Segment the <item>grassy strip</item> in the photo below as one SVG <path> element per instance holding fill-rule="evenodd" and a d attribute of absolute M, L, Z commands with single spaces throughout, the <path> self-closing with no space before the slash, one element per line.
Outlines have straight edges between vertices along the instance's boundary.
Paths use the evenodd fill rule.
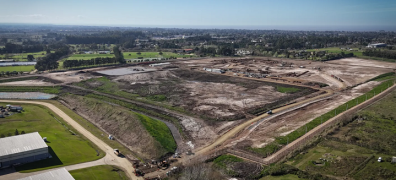
<path fill-rule="evenodd" d="M 292 87 L 287 87 L 277 86 L 276 88 L 278 92 L 285 93 L 292 93 L 300 91 L 300 89 Z"/>
<path fill-rule="evenodd" d="M 61 87 L 57 86 L 52 87 L 48 86 L 30 86 L 25 87 L 21 86 L 0 86 L 0 92 L 40 92 L 52 94 L 58 94 L 60 91 Z"/>
<path fill-rule="evenodd" d="M 150 134 L 152 136 L 169 152 L 174 152 L 177 147 L 176 143 L 169 129 L 166 125 L 166 124 L 162 122 L 140 114 L 139 113 L 135 113 L 135 114 L 139 119 Z"/>
<path fill-rule="evenodd" d="M 92 94 L 90 94 L 85 96 L 101 100 L 112 103 L 117 104 L 124 107 L 128 108 L 135 111 L 141 112 L 148 115 L 160 118 L 164 120 L 166 120 L 174 124 L 178 129 L 180 133 L 184 138 L 185 136 L 185 135 L 182 130 L 181 126 L 178 120 L 179 119 L 174 118 L 174 117 L 159 113 L 153 110 L 146 109 L 142 107 L 140 107 L 134 104 L 119 100 L 115 99 L 100 95 Z"/>
<path fill-rule="evenodd" d="M 20 172 L 32 172 L 75 164 L 96 160 L 104 157 L 105 153 L 99 149 L 96 145 L 91 142 L 84 136 L 78 133 L 74 128 L 69 125 L 61 118 L 46 107 L 39 105 L 17 103 L 23 106 L 25 111 L 5 118 L 0 121 L 0 133 L 3 134 L 14 133 L 17 128 L 20 132 L 24 131 L 26 133 L 38 132 L 43 137 L 47 137 L 49 142 L 47 144 L 49 147 L 49 152 L 52 156 L 52 158 L 42 160 L 17 166 L 16 170 Z M 2 103 L 3 106 L 9 103 Z"/>
<path fill-rule="evenodd" d="M 388 73 L 382 74 L 373 78 L 367 81 L 381 81 L 383 78 L 384 80 L 388 78 L 392 78 L 393 77 L 394 79 L 395 73 L 396 72 L 390 72 Z"/>
<path fill-rule="evenodd" d="M 1 80 L 0 78 L 0 83 L 12 82 L 19 81 L 34 80 L 38 78 L 37 76 L 32 76 L 34 77 L 22 77 L 20 78 L 6 79 Z"/>
<path fill-rule="evenodd" d="M 289 134 L 285 136 L 280 136 L 275 138 L 275 141 L 262 148 L 253 148 L 249 147 L 248 150 L 249 150 L 264 156 L 265 157 L 279 150 L 283 146 L 297 139 L 316 127 L 339 114 L 365 101 L 371 98 L 376 94 L 378 94 L 394 84 L 394 80 L 389 80 L 382 83 L 363 95 L 360 96 L 334 109 L 311 121 L 304 126 L 297 129 Z"/>
<path fill-rule="evenodd" d="M 70 171 L 70 173 L 73 177 L 76 180 L 127 180 L 128 178 L 125 173 L 125 172 L 118 168 L 114 166 L 106 165 L 102 165 L 100 166 L 96 166 L 82 169 L 74 170 Z"/>

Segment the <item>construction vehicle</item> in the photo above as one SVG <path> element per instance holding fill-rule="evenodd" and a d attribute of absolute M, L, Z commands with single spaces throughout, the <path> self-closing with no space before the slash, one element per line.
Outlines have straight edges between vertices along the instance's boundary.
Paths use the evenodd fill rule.
<path fill-rule="evenodd" d="M 141 176 L 144 176 L 144 173 L 138 169 L 135 169 L 134 172 L 135 176 L 139 176 L 137 177 Z"/>
<path fill-rule="evenodd" d="M 158 167 L 162 169 L 163 170 L 167 169 L 168 168 L 170 164 L 169 164 L 168 160 L 163 160 L 165 161 L 161 161 L 158 165 Z"/>
<path fill-rule="evenodd" d="M 115 155 L 120 156 L 121 154 L 119 150 L 118 149 L 114 149 L 114 151 L 113 151 Z"/>

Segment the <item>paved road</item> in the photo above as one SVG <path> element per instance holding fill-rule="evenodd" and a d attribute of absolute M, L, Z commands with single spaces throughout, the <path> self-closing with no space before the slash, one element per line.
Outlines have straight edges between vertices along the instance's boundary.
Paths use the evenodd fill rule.
<path fill-rule="evenodd" d="M 117 156 L 113 153 L 113 149 L 104 142 L 92 134 L 75 121 L 65 113 L 59 109 L 59 108 L 52 104 L 44 102 L 30 101 L 25 101 L 5 100 L 0 100 L 0 102 L 19 103 L 36 104 L 45 106 L 51 110 L 59 116 L 65 121 L 72 126 L 79 132 L 95 144 L 100 148 L 106 153 L 106 158 L 103 159 L 110 164 L 117 166 L 123 169 L 128 176 L 133 180 L 139 179 L 143 179 L 135 176 L 133 172 L 134 169 L 131 163 L 125 158 L 121 158 Z M 80 167 L 78 166 L 84 167 L 84 165 L 77 165 L 72 167 L 76 168 Z M 109 159 L 112 161 L 107 161 Z M 90 164 L 85 164 L 88 165 Z"/>

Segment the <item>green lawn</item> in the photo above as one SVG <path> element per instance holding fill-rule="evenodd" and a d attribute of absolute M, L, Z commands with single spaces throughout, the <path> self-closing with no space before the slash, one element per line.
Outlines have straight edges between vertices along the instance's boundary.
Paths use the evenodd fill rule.
<path fill-rule="evenodd" d="M 171 133 L 169 129 L 166 125 L 166 124 L 158 120 L 153 119 L 149 117 L 136 113 L 135 114 L 139 119 L 150 134 L 152 136 L 169 152 L 172 153 L 176 150 L 177 146 Z"/>
<path fill-rule="evenodd" d="M 19 114 L 15 114 L 6 118 L 0 119 L 0 134 L 7 136 L 14 133 L 17 128 L 19 132 L 25 131 L 26 133 L 37 132 L 43 137 L 47 137 L 49 142 L 47 144 L 49 147 L 49 151 L 53 158 L 43 160 L 26 164 L 16 167 L 16 170 L 20 172 L 30 172 L 43 170 L 58 167 L 81 163 L 96 160 L 104 157 L 104 152 L 102 151 L 71 127 L 65 123 L 62 119 L 49 110 L 41 106 L 26 104 L 21 104 L 24 108 L 25 111 Z M 4 106 L 9 103 L 2 103 L 0 104 Z M 62 124 L 58 123 L 57 118 Z M 71 133 L 75 133 L 75 136 Z"/>
<path fill-rule="evenodd" d="M 11 57 L 8 58 L 11 59 L 22 61 L 27 61 L 27 56 L 29 55 L 33 55 L 34 57 L 35 58 L 42 57 L 46 55 L 46 51 L 42 51 L 38 52 L 28 53 L 23 53 L 9 54 Z M 1 55 L 0 54 L 0 59 L 4 59 L 5 58 L 5 54 Z M 53 50 L 52 52 L 54 52 Z"/>
<path fill-rule="evenodd" d="M 72 176 L 73 176 L 75 180 L 128 180 L 128 178 L 125 173 L 125 172 L 118 168 L 113 166 L 107 165 L 100 165 L 102 166 L 97 166 L 81 169 L 70 171 L 69 171 Z"/>
<path fill-rule="evenodd" d="M 330 53 L 338 53 L 338 54 L 342 52 L 346 53 L 344 54 L 350 53 L 352 52 L 355 56 L 360 57 L 362 56 L 362 52 L 364 52 L 362 50 L 358 50 L 358 48 L 351 48 L 358 51 L 350 51 L 343 49 L 345 50 L 341 50 L 340 47 L 329 47 L 329 48 L 313 49 L 307 49 L 306 51 L 310 52 L 317 51 L 326 51 Z"/>
<path fill-rule="evenodd" d="M 100 57 L 104 58 L 107 57 L 111 58 L 115 57 L 114 54 L 75 54 L 65 59 L 62 60 L 89 60 Z"/>
<path fill-rule="evenodd" d="M 11 72 L 14 71 L 21 72 L 19 71 L 28 72 L 35 70 L 35 68 L 32 64 L 32 66 L 8 66 L 0 67 L 0 72 L 2 71 L 6 72 L 7 71 Z"/>
<path fill-rule="evenodd" d="M 185 55 L 169 52 L 163 52 L 162 56 L 161 54 L 160 56 L 159 52 L 141 52 L 140 56 L 139 54 L 138 56 L 137 52 L 123 52 L 124 58 L 127 59 L 137 59 L 138 57 L 149 58 L 164 58 L 175 57 L 180 58 L 184 57 L 188 58 L 192 56 L 193 57 L 195 57 L 195 55 Z"/>
<path fill-rule="evenodd" d="M 259 179 L 262 180 L 300 180 L 302 179 L 297 176 L 298 175 L 290 174 L 286 174 L 288 175 L 272 176 L 267 176 L 263 178 Z"/>

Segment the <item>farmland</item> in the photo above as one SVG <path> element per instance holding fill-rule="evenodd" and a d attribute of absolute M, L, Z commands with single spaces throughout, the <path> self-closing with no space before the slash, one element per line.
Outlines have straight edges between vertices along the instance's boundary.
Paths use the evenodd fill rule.
<path fill-rule="evenodd" d="M 17 128 L 19 132 L 23 131 L 26 133 L 39 132 L 42 137 L 47 137 L 50 143 L 46 143 L 49 147 L 49 151 L 53 158 L 43 160 L 26 164 L 16 167 L 16 170 L 22 172 L 29 172 L 64 166 L 95 160 L 104 156 L 104 152 L 103 152 L 82 136 L 77 133 L 73 128 L 69 126 L 59 117 L 55 115 L 47 109 L 40 106 L 20 104 L 24 107 L 24 112 L 7 117 L 0 120 L 0 134 L 7 136 L 13 135 Z M 73 135 L 71 132 L 75 133 L 77 135 Z M 59 123 L 60 121 L 63 125 Z"/>

